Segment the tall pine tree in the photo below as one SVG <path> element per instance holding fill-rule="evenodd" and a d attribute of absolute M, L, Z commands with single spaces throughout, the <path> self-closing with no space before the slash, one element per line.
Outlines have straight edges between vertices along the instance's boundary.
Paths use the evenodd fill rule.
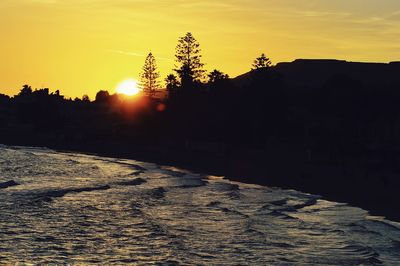
<path fill-rule="evenodd" d="M 186 87 L 191 85 L 202 80 L 204 76 L 205 70 L 202 69 L 204 65 L 201 61 L 200 46 L 199 42 L 198 42 L 189 31 L 184 37 L 182 37 L 178 40 L 178 44 L 176 48 L 176 60 L 179 65 L 175 70 L 181 80 L 182 87 Z"/>
<path fill-rule="evenodd" d="M 150 97 L 154 97 L 155 93 L 159 88 L 160 87 L 158 79 L 160 75 L 157 69 L 157 66 L 155 58 L 151 52 L 150 52 L 146 58 L 145 61 L 142 71 L 140 75 L 140 85 L 144 93 Z"/>

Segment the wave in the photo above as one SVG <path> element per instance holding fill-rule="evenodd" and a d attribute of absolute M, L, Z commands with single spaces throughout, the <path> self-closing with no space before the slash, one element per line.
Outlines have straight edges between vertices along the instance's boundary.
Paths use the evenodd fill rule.
<path fill-rule="evenodd" d="M 49 202 L 53 200 L 55 198 L 59 198 L 64 196 L 67 194 L 72 193 L 76 193 L 89 192 L 96 191 L 107 190 L 111 188 L 109 185 L 102 185 L 104 186 L 90 187 L 72 188 L 66 189 L 52 190 L 41 193 L 37 195 L 36 194 L 36 199 L 40 201 L 44 201 Z"/>
<path fill-rule="evenodd" d="M 136 179 L 125 181 L 123 181 L 115 183 L 116 185 L 127 186 L 137 186 L 147 182 L 147 181 L 141 178 L 136 178 Z"/>
<path fill-rule="evenodd" d="M 138 176 L 146 172 L 142 171 L 134 171 L 136 172 L 132 172 L 132 173 L 128 175 L 137 176 Z"/>
<path fill-rule="evenodd" d="M 282 212 L 283 211 L 274 210 L 270 212 L 266 215 L 268 215 L 282 219 L 287 220 L 298 220 L 298 218 L 291 216 Z"/>
<path fill-rule="evenodd" d="M 387 220 L 374 219 L 370 216 L 368 220 L 369 225 L 370 224 L 374 224 L 383 228 L 383 229 L 392 230 L 400 230 L 400 225 L 399 223 Z"/>
<path fill-rule="evenodd" d="M 0 189 L 3 189 L 11 187 L 21 185 L 13 180 L 9 180 L 11 181 L 1 182 L 0 185 Z"/>
<path fill-rule="evenodd" d="M 138 165 L 126 163 L 119 162 L 120 164 L 124 164 L 129 166 L 133 168 L 138 171 L 147 171 L 147 169 Z"/>
<path fill-rule="evenodd" d="M 317 203 L 318 199 L 319 198 L 312 198 L 308 199 L 306 202 L 299 204 L 293 205 L 292 207 L 296 209 L 297 210 L 310 206 L 315 205 Z"/>
<path fill-rule="evenodd" d="M 231 191 L 226 194 L 228 197 L 229 198 L 233 200 L 239 200 L 241 198 L 241 194 L 239 190 L 235 190 Z"/>
<path fill-rule="evenodd" d="M 270 202 L 270 204 L 277 206 L 282 206 L 287 204 L 287 199 L 280 199 L 282 200 L 278 200 Z"/>
<path fill-rule="evenodd" d="M 115 159 L 103 157 L 97 157 L 96 160 L 104 162 L 116 164 L 126 166 L 128 166 L 138 171 L 146 171 L 149 170 L 145 168 L 136 164 L 125 162 L 124 162 L 119 159 Z"/>
<path fill-rule="evenodd" d="M 178 177 L 182 177 L 188 174 L 189 174 L 193 173 L 187 170 L 183 169 L 181 169 L 176 167 L 170 166 L 159 166 L 158 169 L 162 172 L 163 172 L 172 176 Z"/>
<path fill-rule="evenodd" d="M 74 165 L 79 164 L 81 163 L 77 161 L 72 159 L 68 159 L 64 161 L 66 162 L 66 163 Z"/>
<path fill-rule="evenodd" d="M 53 152 L 55 151 L 51 149 L 46 147 L 28 146 L 6 146 L 6 148 L 8 148 L 16 150 L 32 151 L 42 152 L 46 152 L 48 153 Z"/>
<path fill-rule="evenodd" d="M 206 178 L 210 180 L 221 181 L 219 180 L 224 180 L 225 178 L 225 176 L 218 176 L 208 175 Z"/>
<path fill-rule="evenodd" d="M 229 213 L 239 215 L 237 216 L 241 216 L 245 218 L 250 218 L 250 216 L 239 211 L 224 207 L 217 207 L 217 209 L 225 213 Z"/>
<path fill-rule="evenodd" d="M 165 197 L 165 193 L 168 191 L 166 190 L 162 187 L 157 187 L 159 188 L 151 189 L 149 192 L 149 193 L 153 198 L 160 199 Z"/>
<path fill-rule="evenodd" d="M 351 244 L 342 248 L 342 250 L 347 251 L 354 254 L 358 256 L 361 264 L 367 263 L 375 265 L 380 264 L 378 265 L 382 264 L 382 262 L 379 258 L 380 256 L 373 248 L 359 245 Z"/>
<path fill-rule="evenodd" d="M 205 186 L 209 183 L 208 182 L 201 179 L 182 179 L 178 181 L 184 183 L 176 186 L 173 187 L 178 188 L 195 188 Z"/>
<path fill-rule="evenodd" d="M 391 241 L 394 247 L 398 249 L 399 251 L 400 249 L 400 240 L 397 240 L 391 239 Z"/>
<path fill-rule="evenodd" d="M 277 248 L 284 249 L 290 249 L 288 248 L 293 249 L 297 247 L 292 244 L 284 242 L 271 242 L 273 241 L 269 242 L 269 245 Z"/>
<path fill-rule="evenodd" d="M 210 207 L 216 207 L 220 205 L 222 203 L 218 201 L 213 201 L 209 203 L 205 206 Z"/>
<path fill-rule="evenodd" d="M 229 191 L 227 192 L 235 191 L 239 191 L 240 189 L 239 185 L 226 182 L 219 182 L 217 183 L 212 183 L 212 185 L 211 189 L 221 192 L 222 192 Z"/>
<path fill-rule="evenodd" d="M 319 199 L 315 198 L 310 198 L 305 201 L 305 202 L 301 203 L 295 202 L 293 205 L 293 200 L 287 199 L 281 199 L 273 201 L 270 202 L 262 206 L 258 211 L 261 212 L 272 210 L 274 211 L 285 212 L 296 212 L 306 207 L 315 205 Z"/>
<path fill-rule="evenodd" d="M 176 177 L 183 177 L 187 174 L 186 173 L 178 171 L 165 169 L 162 169 L 162 171 L 169 175 Z"/>

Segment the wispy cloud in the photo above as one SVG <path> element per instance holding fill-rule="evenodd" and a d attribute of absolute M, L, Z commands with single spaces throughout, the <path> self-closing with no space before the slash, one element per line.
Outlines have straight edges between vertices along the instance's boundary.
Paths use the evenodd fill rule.
<path fill-rule="evenodd" d="M 112 49 L 108 51 L 117 54 L 129 56 L 136 57 L 143 57 L 143 58 L 147 56 L 149 54 L 140 51 L 136 52 L 128 51 L 118 50 L 114 50 Z M 165 57 L 155 55 L 156 59 L 156 60 L 165 61 L 173 61 L 172 59 Z"/>
<path fill-rule="evenodd" d="M 110 50 L 108 51 L 116 54 L 118 54 L 131 56 L 138 57 L 145 57 L 145 54 L 140 52 L 130 52 L 118 50 Z"/>

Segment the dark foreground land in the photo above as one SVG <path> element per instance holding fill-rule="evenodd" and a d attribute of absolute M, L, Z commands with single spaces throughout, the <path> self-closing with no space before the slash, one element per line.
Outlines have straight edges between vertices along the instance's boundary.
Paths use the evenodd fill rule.
<path fill-rule="evenodd" d="M 210 174 L 219 175 L 242 182 L 290 188 L 321 195 L 329 199 L 362 207 L 373 214 L 385 216 L 390 219 L 400 221 L 400 169 L 399 165 L 400 153 L 400 63 L 382 64 L 352 63 L 330 60 L 298 60 L 292 63 L 279 64 L 272 68 L 257 70 L 231 80 L 223 80 L 174 89 L 168 99 L 125 99 L 100 91 L 94 102 L 64 99 L 59 93 L 51 93 L 45 89 L 33 91 L 26 87 L 14 98 L 0 97 L 0 143 L 15 145 L 44 146 L 56 149 L 96 153 L 102 155 L 130 158 L 178 166 Z"/>

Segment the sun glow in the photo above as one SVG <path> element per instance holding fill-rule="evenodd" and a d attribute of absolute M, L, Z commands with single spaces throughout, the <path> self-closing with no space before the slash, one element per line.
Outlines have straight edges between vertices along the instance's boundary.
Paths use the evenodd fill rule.
<path fill-rule="evenodd" d="M 131 96 L 139 94 L 141 91 L 141 89 L 140 89 L 137 81 L 133 79 L 123 80 L 120 84 L 117 85 L 116 90 L 117 93 L 126 95 Z"/>

